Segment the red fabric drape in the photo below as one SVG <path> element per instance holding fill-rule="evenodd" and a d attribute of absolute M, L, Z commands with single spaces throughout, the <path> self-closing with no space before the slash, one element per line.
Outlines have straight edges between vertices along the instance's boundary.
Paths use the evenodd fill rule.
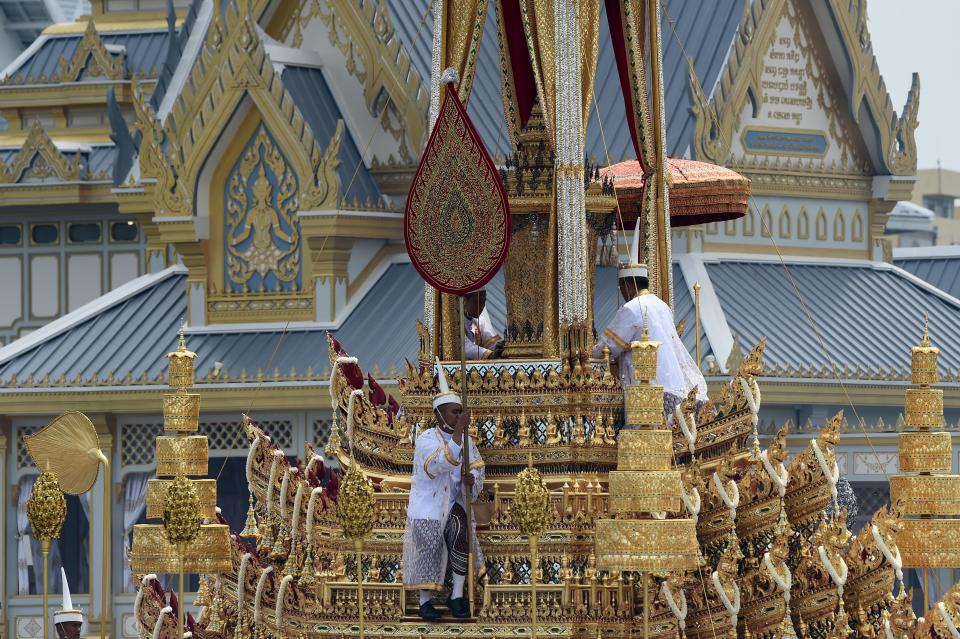
<path fill-rule="evenodd" d="M 648 172 L 648 165 L 637 136 L 637 129 L 634 111 L 632 89 L 629 77 L 629 64 L 627 56 L 623 18 L 621 11 L 623 4 L 623 0 L 605 0 L 609 28 L 623 96 L 626 115 L 636 156 L 644 173 Z M 645 129 L 648 123 L 643 123 Z"/>
<path fill-rule="evenodd" d="M 526 126 L 536 100 L 536 85 L 522 20 L 523 20 L 519 0 L 500 0 L 503 19 L 503 26 L 514 83 L 514 88 L 521 126 Z"/>

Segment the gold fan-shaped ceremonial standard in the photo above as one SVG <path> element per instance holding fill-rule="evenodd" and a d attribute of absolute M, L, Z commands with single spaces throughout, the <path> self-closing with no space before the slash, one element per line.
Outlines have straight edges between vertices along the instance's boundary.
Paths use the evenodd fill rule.
<path fill-rule="evenodd" d="M 98 475 L 100 463 L 108 467 L 108 460 L 100 449 L 95 427 L 88 417 L 81 412 L 71 411 L 61 415 L 36 433 L 23 437 L 26 448 L 37 468 L 51 472 L 57 477 L 61 488 L 66 494 L 77 495 L 85 493 L 93 487 Z"/>

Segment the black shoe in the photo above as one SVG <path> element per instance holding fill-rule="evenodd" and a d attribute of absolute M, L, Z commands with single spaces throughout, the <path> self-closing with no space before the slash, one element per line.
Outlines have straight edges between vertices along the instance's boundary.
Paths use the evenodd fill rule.
<path fill-rule="evenodd" d="M 430 601 L 420 605 L 419 610 L 419 614 L 422 619 L 426 621 L 437 621 L 443 614 L 435 608 Z"/>
<path fill-rule="evenodd" d="M 455 618 L 464 619 L 470 617 L 469 607 L 465 598 L 464 597 L 454 599 L 448 598 L 447 603 L 448 608 L 451 614 Z"/>

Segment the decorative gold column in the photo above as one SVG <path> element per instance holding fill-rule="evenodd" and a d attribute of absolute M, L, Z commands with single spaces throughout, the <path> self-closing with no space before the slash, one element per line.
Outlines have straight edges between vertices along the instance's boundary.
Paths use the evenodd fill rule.
<path fill-rule="evenodd" d="M 949 474 L 952 469 L 952 454 L 951 433 L 944 431 L 943 392 L 930 386 L 938 382 L 937 362 L 939 349 L 931 344 L 926 326 L 920 345 L 912 347 L 912 382 L 918 386 L 905 391 L 904 430 L 899 437 L 899 468 L 904 474 L 890 477 L 891 503 L 902 511 L 901 530 L 896 539 L 905 568 L 960 568 L 960 495 L 960 475 Z M 934 601 L 924 592 L 927 601 Z"/>
<path fill-rule="evenodd" d="M 163 397 L 164 429 L 175 434 L 159 436 L 156 443 L 157 477 L 168 478 L 205 476 L 208 472 L 208 437 L 188 434 L 197 432 L 199 424 L 200 395 L 192 391 L 196 354 L 187 349 L 182 327 L 177 350 L 168 354 L 169 384 L 172 390 Z M 192 540 L 179 550 L 168 542 L 163 524 L 139 524 L 134 527 L 131 566 L 134 574 L 161 573 L 173 574 L 181 571 L 180 558 L 184 558 L 182 570 L 187 574 L 208 574 L 230 571 L 230 534 L 228 526 L 215 523 L 203 523 Z M 146 503 L 148 517 L 160 517 L 164 515 L 168 493 L 173 483 L 168 479 L 151 479 L 148 484 Z M 216 499 L 215 479 L 191 481 L 198 498 L 200 514 L 203 519 L 215 521 L 215 504 L 213 513 L 208 505 Z"/>
<path fill-rule="evenodd" d="M 599 519 L 596 524 L 596 546 L 597 566 L 599 570 L 656 573 L 693 569 L 698 565 L 698 543 L 694 519 L 666 516 L 682 511 L 680 472 L 672 469 L 672 433 L 664 428 L 663 387 L 650 382 L 656 377 L 658 342 L 649 341 L 645 320 L 641 341 L 631 344 L 636 383 L 626 389 L 626 426 L 619 434 L 617 470 L 609 474 L 610 510 L 618 519 Z"/>

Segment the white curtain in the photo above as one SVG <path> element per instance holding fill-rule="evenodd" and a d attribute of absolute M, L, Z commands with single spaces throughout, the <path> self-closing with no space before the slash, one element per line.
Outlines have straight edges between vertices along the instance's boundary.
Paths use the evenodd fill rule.
<path fill-rule="evenodd" d="M 122 564 L 123 568 L 123 592 L 133 592 L 136 586 L 133 582 L 130 565 L 127 559 L 131 543 L 131 535 L 134 525 L 138 522 L 146 507 L 146 495 L 150 473 L 144 472 L 127 474 L 124 480 L 123 523 L 123 533 L 124 551 Z"/>
<path fill-rule="evenodd" d="M 30 574 L 29 569 L 34 566 L 34 556 L 31 541 L 30 529 L 26 505 L 32 493 L 33 486 L 36 476 L 32 475 L 19 479 L 19 495 L 17 508 L 18 558 L 18 593 L 22 595 L 30 594 Z"/>

